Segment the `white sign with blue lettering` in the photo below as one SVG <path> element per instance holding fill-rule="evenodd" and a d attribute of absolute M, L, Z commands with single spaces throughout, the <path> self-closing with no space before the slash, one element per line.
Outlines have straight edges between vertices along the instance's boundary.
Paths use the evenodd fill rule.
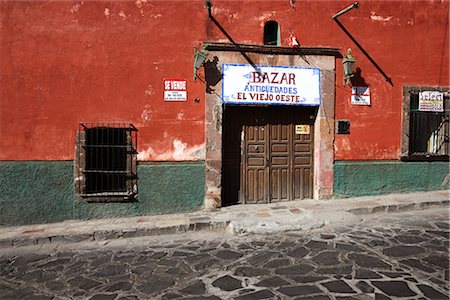
<path fill-rule="evenodd" d="M 222 83 L 222 96 L 224 104 L 267 104 L 290 105 L 298 105 L 317 106 L 321 104 L 320 85 L 320 69 L 316 68 L 289 67 L 279 66 L 257 66 L 256 70 L 252 65 L 223 64 L 222 67 L 223 78 Z"/>

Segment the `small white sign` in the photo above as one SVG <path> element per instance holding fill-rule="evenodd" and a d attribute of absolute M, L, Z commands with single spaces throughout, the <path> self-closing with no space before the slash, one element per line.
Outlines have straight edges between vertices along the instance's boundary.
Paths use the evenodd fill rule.
<path fill-rule="evenodd" d="M 321 102 L 320 87 L 320 69 L 316 68 L 306 68 L 287 66 L 257 66 L 256 68 L 250 65 L 234 64 L 225 64 L 222 66 L 223 76 L 223 83 L 222 96 L 224 104 L 267 104 L 290 105 L 300 105 L 319 106 Z"/>
<path fill-rule="evenodd" d="M 424 91 L 419 93 L 419 111 L 444 112 L 443 94 L 442 92 L 436 91 Z"/>
<path fill-rule="evenodd" d="M 309 135 L 310 133 L 310 126 L 308 125 L 295 125 L 295 134 L 304 135 Z"/>
<path fill-rule="evenodd" d="M 164 100 L 167 101 L 186 101 L 187 99 L 187 83 L 186 79 L 183 79 L 171 78 L 169 79 L 164 79 Z"/>
<path fill-rule="evenodd" d="M 352 88 L 351 103 L 354 105 L 370 105 L 371 103 L 370 95 L 370 91 L 369 87 L 361 86 L 353 86 Z"/>

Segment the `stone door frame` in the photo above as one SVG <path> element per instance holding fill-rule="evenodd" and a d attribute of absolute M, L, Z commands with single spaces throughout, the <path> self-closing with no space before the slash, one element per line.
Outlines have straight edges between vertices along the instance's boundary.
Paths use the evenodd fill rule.
<path fill-rule="evenodd" d="M 212 80 L 210 74 L 221 72 L 221 64 L 250 64 L 249 59 L 256 65 L 266 65 L 314 67 L 321 69 L 321 102 L 314 123 L 314 168 L 313 197 L 317 200 L 330 198 L 333 193 L 333 187 L 334 175 L 333 171 L 334 157 L 335 83 L 335 65 L 336 57 L 342 57 L 337 48 L 316 48 L 310 47 L 294 48 L 270 46 L 240 45 L 221 43 L 205 43 L 205 48 L 209 54 L 205 69 L 206 86 L 205 109 L 205 134 L 206 144 L 205 167 L 205 191 L 204 210 L 213 210 L 221 207 L 222 157 L 222 84 L 221 80 Z M 211 64 L 216 69 L 211 71 Z"/>

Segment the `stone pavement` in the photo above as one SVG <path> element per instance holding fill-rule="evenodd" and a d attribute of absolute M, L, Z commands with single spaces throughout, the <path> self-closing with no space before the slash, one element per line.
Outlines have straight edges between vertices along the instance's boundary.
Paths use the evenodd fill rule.
<path fill-rule="evenodd" d="M 387 213 L 364 215 L 362 222 L 351 224 L 342 223 L 306 231 L 294 231 L 264 234 L 233 235 L 209 231 L 188 232 L 183 234 L 82 242 L 69 244 L 50 244 L 5 248 L 0 251 L 0 298 L 7 300 L 51 300 L 86 299 L 90 300 L 165 299 L 330 299 L 334 300 L 369 299 L 449 299 L 449 227 L 448 210 L 439 207 L 398 213 Z"/>
<path fill-rule="evenodd" d="M 213 212 L 198 212 L 164 215 L 106 219 L 85 221 L 81 220 L 47 224 L 0 228 L 0 248 L 16 247 L 54 243 L 71 243 L 85 241 L 98 241 L 125 238 L 149 236 L 203 230 L 222 231 L 226 229 L 233 234 L 242 235 L 252 233 L 273 233 L 297 230 L 308 230 L 321 227 L 328 224 L 355 223 L 361 221 L 361 215 L 385 212 L 392 212 L 422 209 L 432 207 L 447 207 L 449 203 L 449 190 L 429 192 L 375 196 L 343 199 L 321 200 L 306 200 L 267 204 L 229 206 Z"/>

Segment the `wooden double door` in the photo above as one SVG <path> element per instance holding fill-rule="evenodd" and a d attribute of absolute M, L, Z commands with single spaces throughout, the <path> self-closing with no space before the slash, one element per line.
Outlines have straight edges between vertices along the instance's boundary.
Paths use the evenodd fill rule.
<path fill-rule="evenodd" d="M 313 143 L 314 130 L 313 125 L 315 110 L 309 107 L 226 107 L 224 116 L 223 163 L 223 201 L 230 200 L 241 203 L 267 203 L 312 198 L 313 188 Z"/>

